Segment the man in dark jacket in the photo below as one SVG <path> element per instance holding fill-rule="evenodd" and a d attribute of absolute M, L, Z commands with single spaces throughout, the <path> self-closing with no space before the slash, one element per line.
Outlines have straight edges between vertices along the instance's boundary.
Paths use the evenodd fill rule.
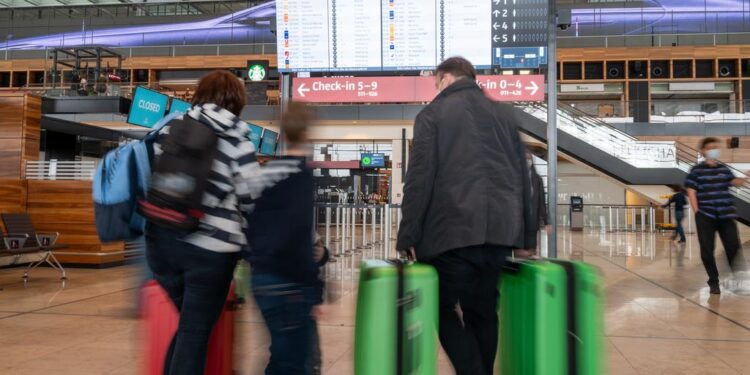
<path fill-rule="evenodd" d="M 518 134 L 514 109 L 490 101 L 476 83 L 476 71 L 470 62 L 462 58 L 451 58 L 444 61 L 436 70 L 436 83 L 440 94 L 416 118 L 413 143 L 406 177 L 402 220 L 398 237 L 397 249 L 436 268 L 439 275 L 440 323 L 439 329 L 441 342 L 458 374 L 491 374 L 497 347 L 498 322 L 496 309 L 498 280 L 502 265 L 513 249 L 536 248 L 535 220 L 532 210 L 529 173 L 525 158 L 525 149 Z"/>

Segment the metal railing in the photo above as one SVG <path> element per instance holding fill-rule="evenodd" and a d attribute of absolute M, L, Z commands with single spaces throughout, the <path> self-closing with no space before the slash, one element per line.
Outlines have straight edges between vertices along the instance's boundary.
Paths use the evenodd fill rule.
<path fill-rule="evenodd" d="M 331 260 L 326 269 L 327 276 L 334 279 L 346 279 L 355 280 L 359 264 L 364 259 L 391 259 L 397 256 L 396 241 L 401 218 L 401 206 L 396 204 L 372 205 L 360 204 L 316 203 L 314 210 L 315 226 L 324 243 L 330 250 Z M 584 205 L 584 229 L 611 233 L 626 232 L 651 233 L 661 231 L 672 231 L 676 222 L 676 217 L 673 210 L 661 208 L 660 206 L 608 205 Z M 560 204 L 558 221 L 562 227 L 570 227 L 567 204 Z M 692 233 L 695 227 L 690 209 L 686 208 L 684 226 L 686 233 Z M 542 241 L 547 241 L 544 235 Z M 543 242 L 540 247 L 545 248 Z"/>
<path fill-rule="evenodd" d="M 349 278 L 353 279 L 361 259 L 391 259 L 396 257 L 395 241 L 401 219 L 401 206 L 393 204 L 378 205 L 362 204 L 316 203 L 314 215 L 317 229 L 324 243 L 331 253 L 331 260 L 326 271 L 328 275 L 338 279 Z"/>
<path fill-rule="evenodd" d="M 609 125 L 597 118 L 575 109 L 560 102 L 558 109 L 558 129 L 586 142 L 591 145 L 638 168 L 675 168 L 677 163 L 675 148 L 675 142 L 668 141 L 662 142 L 651 142 L 641 141 Z M 547 105 L 542 103 L 521 103 L 519 108 L 545 122 L 547 121 Z"/>
<path fill-rule="evenodd" d="M 653 232 L 665 230 L 673 230 L 676 224 L 676 216 L 673 208 L 664 208 L 652 205 L 597 205 L 585 204 L 583 212 L 583 229 L 599 230 L 610 232 Z M 570 227 L 570 219 L 569 204 L 558 204 L 558 224 L 563 227 Z M 686 233 L 693 233 L 695 226 L 691 209 L 688 205 L 685 209 L 684 229 Z"/>
<path fill-rule="evenodd" d="M 25 172 L 26 179 L 33 180 L 92 180 L 97 164 L 95 161 L 63 161 L 52 160 L 48 161 L 26 161 Z"/>
<path fill-rule="evenodd" d="M 643 142 L 621 131 L 600 119 L 563 103 L 559 103 L 558 110 L 558 129 L 588 143 L 593 146 L 638 168 L 678 168 L 687 173 L 696 164 L 702 161 L 699 151 L 680 142 Z M 517 103 L 517 107 L 547 123 L 547 105 L 540 103 Z M 750 182 L 745 182 L 742 186 L 731 188 L 733 195 L 750 205 Z M 738 177 L 745 176 L 744 172 L 730 166 L 726 166 Z"/>
<path fill-rule="evenodd" d="M 200 55 L 201 56 L 226 56 L 252 54 L 259 55 L 275 55 L 277 51 L 277 47 L 276 43 L 231 43 L 229 44 L 190 44 L 172 45 L 134 46 L 128 47 L 113 45 L 109 45 L 108 48 L 120 54 L 125 58 L 136 57 L 162 56 L 165 57 L 188 56 Z M 53 49 L 19 49 L 5 48 L 5 44 L 0 44 L 0 56 L 4 60 L 46 58 L 47 51 Z M 64 44 L 57 47 L 75 47 L 80 43 L 68 44 Z"/>

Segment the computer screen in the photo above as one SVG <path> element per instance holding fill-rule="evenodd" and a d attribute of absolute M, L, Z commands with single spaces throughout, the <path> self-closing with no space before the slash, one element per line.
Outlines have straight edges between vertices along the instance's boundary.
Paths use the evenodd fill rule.
<path fill-rule="evenodd" d="M 160 120 L 163 118 L 167 107 L 168 96 L 164 94 L 138 86 L 135 90 L 127 121 L 130 124 L 151 128 Z"/>
<path fill-rule="evenodd" d="M 275 155 L 277 145 L 279 136 L 277 133 L 266 128 L 263 133 L 262 140 L 259 149 L 260 154 L 269 155 Z"/>
<path fill-rule="evenodd" d="M 264 129 L 261 127 L 257 125 L 253 124 L 248 124 L 249 131 L 248 137 L 253 144 L 256 150 L 256 151 L 260 149 L 261 139 Z"/>
<path fill-rule="evenodd" d="M 370 168 L 385 168 L 385 154 L 381 153 L 362 153 L 360 158 L 360 162 L 361 168 L 365 169 Z"/>
<path fill-rule="evenodd" d="M 176 112 L 183 113 L 183 114 L 188 112 L 187 111 L 192 107 L 192 104 L 188 102 L 178 99 L 172 99 L 169 112 L 171 114 Z"/>

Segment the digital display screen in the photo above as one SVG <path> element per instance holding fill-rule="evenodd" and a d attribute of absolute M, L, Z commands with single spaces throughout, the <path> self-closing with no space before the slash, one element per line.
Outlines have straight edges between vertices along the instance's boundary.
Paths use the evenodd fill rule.
<path fill-rule="evenodd" d="M 284 70 L 322 68 L 361 70 L 427 64 L 434 65 L 443 56 L 462 55 L 478 65 L 491 64 L 489 49 L 516 47 L 539 47 L 546 38 L 546 0 L 338 0 L 282 0 L 272 1 L 204 19 L 171 22 L 149 25 L 91 28 L 81 30 L 80 23 L 72 22 L 59 32 L 49 33 L 47 27 L 23 31 L 24 37 L 12 37 L 11 29 L 0 36 L 3 41 L 0 50 L 30 50 L 93 45 L 111 47 L 155 46 L 190 44 L 235 44 L 239 35 L 258 43 L 279 42 L 279 66 Z M 750 33 L 750 3 L 746 0 L 654 0 L 632 1 L 591 0 L 566 2 L 571 9 L 571 26 L 566 30 L 558 30 L 558 35 L 565 37 L 592 37 L 634 35 L 737 33 Z M 277 17 L 278 32 L 274 38 L 268 18 Z M 492 13 L 492 21 L 485 16 L 488 11 Z M 426 60 L 419 52 L 428 52 Z M 270 79 L 275 71 L 269 70 Z"/>
<path fill-rule="evenodd" d="M 496 1 L 456 0 L 373 0 L 343 1 L 315 0 L 277 0 L 277 51 L 280 71 L 383 71 L 432 69 L 445 59 L 454 56 L 463 56 L 479 68 L 490 68 L 494 61 L 494 50 L 505 47 L 538 47 L 546 45 L 547 0 L 500 0 Z"/>
<path fill-rule="evenodd" d="M 169 112 L 170 114 L 175 113 L 183 113 L 181 114 L 187 113 L 187 112 L 192 106 L 192 104 L 188 102 L 178 99 L 172 99 Z"/>
<path fill-rule="evenodd" d="M 135 90 L 127 121 L 131 124 L 150 128 L 154 126 L 157 122 L 163 118 L 166 110 L 169 97 L 167 95 L 138 86 Z"/>
<path fill-rule="evenodd" d="M 264 130 L 263 128 L 257 125 L 252 124 L 248 124 L 249 131 L 250 131 L 248 135 L 249 140 L 252 142 L 256 150 L 259 150 L 261 142 L 261 138 Z"/>
<path fill-rule="evenodd" d="M 385 154 L 381 153 L 363 153 L 360 158 L 360 162 L 361 168 L 365 169 L 374 168 L 385 168 Z"/>
<path fill-rule="evenodd" d="M 259 154 L 270 155 L 275 155 L 279 136 L 276 132 L 266 129 L 265 129 L 262 136 L 262 140 L 259 149 Z"/>

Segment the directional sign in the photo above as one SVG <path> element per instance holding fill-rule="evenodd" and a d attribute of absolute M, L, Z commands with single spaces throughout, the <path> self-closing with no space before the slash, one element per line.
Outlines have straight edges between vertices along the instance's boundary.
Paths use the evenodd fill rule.
<path fill-rule="evenodd" d="M 547 45 L 547 28 L 548 0 L 492 0 L 492 30 L 493 50 L 498 48 L 519 47 L 543 47 Z"/>
<path fill-rule="evenodd" d="M 434 77 L 343 77 L 341 78 L 295 78 L 293 82 L 293 94 L 295 100 L 318 103 L 360 103 L 377 102 L 381 103 L 396 102 L 408 103 L 413 102 L 431 102 L 437 94 Z M 519 75 L 517 76 L 478 76 L 477 82 L 490 98 L 497 101 L 543 101 L 545 96 L 544 85 L 544 75 Z"/>
<path fill-rule="evenodd" d="M 509 75 L 507 76 L 479 76 L 477 80 L 479 86 L 483 88 L 488 97 L 496 101 L 543 101 L 545 96 L 544 85 L 544 75 Z"/>

